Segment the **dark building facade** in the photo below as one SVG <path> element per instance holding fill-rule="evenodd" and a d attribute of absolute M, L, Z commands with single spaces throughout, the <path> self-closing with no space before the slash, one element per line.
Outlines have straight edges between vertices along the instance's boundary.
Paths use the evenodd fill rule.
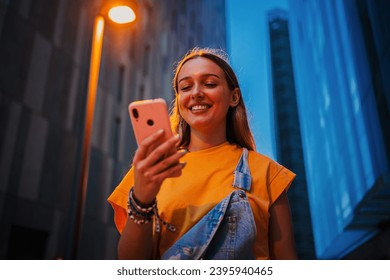
<path fill-rule="evenodd" d="M 306 168 L 308 190 L 317 258 L 323 259 L 390 259 L 390 236 L 389 232 L 390 210 L 390 159 L 389 154 L 390 134 L 390 83 L 388 78 L 390 66 L 390 19 L 388 15 L 390 3 L 384 0 L 315 1 L 295 0 L 290 2 L 290 36 L 302 137 L 302 144 Z"/>
<path fill-rule="evenodd" d="M 113 212 L 106 199 L 128 169 L 136 146 L 129 119 L 127 107 L 132 100 L 161 97 L 170 102 L 174 96 L 171 84 L 174 62 L 179 60 L 190 48 L 197 46 L 226 48 L 225 0 L 210 1 L 138 0 L 138 20 L 128 29 L 120 30 L 106 22 L 92 136 L 89 177 L 80 242 L 75 256 L 72 251 L 80 172 L 81 147 L 83 136 L 91 42 L 93 22 L 103 1 L 89 0 L 36 0 L 8 1 L 0 0 L 0 259 L 51 259 L 55 258 L 100 259 L 115 259 L 117 242 L 119 235 L 113 223 Z"/>
<path fill-rule="evenodd" d="M 285 10 L 277 9 L 269 12 L 268 17 L 269 43 L 273 100 L 274 122 L 276 149 L 276 158 L 278 162 L 296 173 L 296 177 L 288 192 L 292 215 L 296 247 L 299 259 L 315 259 L 315 254 L 312 227 L 306 180 L 305 166 L 302 147 L 300 124 L 295 88 L 294 76 L 291 55 L 288 22 L 288 15 Z"/>

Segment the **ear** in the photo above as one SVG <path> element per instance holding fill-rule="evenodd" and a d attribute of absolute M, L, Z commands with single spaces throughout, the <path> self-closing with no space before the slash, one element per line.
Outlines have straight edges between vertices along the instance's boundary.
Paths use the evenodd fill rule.
<path fill-rule="evenodd" d="M 232 107 L 236 107 L 239 103 L 241 97 L 241 93 L 239 88 L 235 88 L 232 93 L 231 98 L 230 106 Z"/>

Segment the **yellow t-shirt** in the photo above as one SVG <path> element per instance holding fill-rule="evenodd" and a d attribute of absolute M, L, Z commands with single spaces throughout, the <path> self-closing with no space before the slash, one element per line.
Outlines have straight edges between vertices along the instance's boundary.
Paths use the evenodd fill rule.
<path fill-rule="evenodd" d="M 159 213 L 162 219 L 176 226 L 177 230 L 172 233 L 163 226 L 160 235 L 155 237 L 154 242 L 160 256 L 210 210 L 234 190 L 232 186 L 234 176 L 233 173 L 237 165 L 243 148 L 227 143 L 207 149 L 186 154 L 182 160 L 188 162 L 180 177 L 165 179 L 157 196 Z M 269 208 L 283 192 L 288 188 L 296 175 L 266 156 L 253 151 L 249 151 L 249 165 L 252 178 L 252 185 L 248 197 L 252 209 L 257 230 L 257 236 L 253 251 L 257 259 L 269 259 L 268 238 L 268 232 Z M 133 170 L 131 169 L 127 174 L 108 199 L 114 210 L 114 221 L 120 233 L 124 229 L 127 217 L 127 208 L 128 192 L 133 183 Z"/>

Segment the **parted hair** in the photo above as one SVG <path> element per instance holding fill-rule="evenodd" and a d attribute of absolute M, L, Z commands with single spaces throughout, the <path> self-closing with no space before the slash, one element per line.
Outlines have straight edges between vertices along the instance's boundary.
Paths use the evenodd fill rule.
<path fill-rule="evenodd" d="M 230 107 L 227 114 L 226 131 L 227 141 L 232 144 L 247 148 L 249 150 L 255 150 L 255 144 L 252 132 L 251 131 L 249 125 L 246 108 L 242 98 L 238 80 L 233 70 L 228 61 L 228 57 L 224 51 L 220 49 L 204 48 L 194 48 L 187 53 L 177 64 L 175 68 L 173 82 L 172 82 L 175 93 L 175 98 L 172 103 L 171 110 L 171 117 L 172 130 L 176 133 L 180 135 L 180 140 L 177 147 L 183 148 L 187 148 L 190 142 L 190 127 L 182 117 L 179 112 L 178 95 L 178 74 L 185 63 L 194 58 L 201 57 L 209 59 L 218 65 L 223 70 L 229 89 L 232 90 L 238 88 L 240 92 L 240 96 L 238 105 L 234 107 Z"/>

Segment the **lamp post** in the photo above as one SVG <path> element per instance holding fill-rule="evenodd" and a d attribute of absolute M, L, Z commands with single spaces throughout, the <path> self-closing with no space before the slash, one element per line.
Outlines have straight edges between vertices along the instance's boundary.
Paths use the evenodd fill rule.
<path fill-rule="evenodd" d="M 72 259 L 76 259 L 79 247 L 85 204 L 87 189 L 89 170 L 90 147 L 96 96 L 98 85 L 102 49 L 104 33 L 105 21 L 106 16 L 113 22 L 120 25 L 126 25 L 136 20 L 135 7 L 135 3 L 130 0 L 119 0 L 114 1 L 109 1 L 102 7 L 101 12 L 95 19 L 93 29 L 91 52 L 89 74 L 87 99 L 84 132 L 81 159 L 80 183 L 79 183 L 74 227 L 73 232 Z"/>

